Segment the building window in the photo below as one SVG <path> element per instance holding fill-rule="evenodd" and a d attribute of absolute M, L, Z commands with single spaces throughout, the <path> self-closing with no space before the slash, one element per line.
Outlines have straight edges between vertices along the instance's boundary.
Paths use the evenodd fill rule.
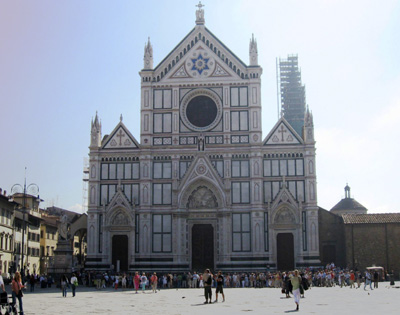
<path fill-rule="evenodd" d="M 248 131 L 248 111 L 232 111 L 231 114 L 231 131 Z"/>
<path fill-rule="evenodd" d="M 211 162 L 214 167 L 222 178 L 224 177 L 224 162 L 221 158 L 221 160 L 219 160 L 213 159 L 215 160 L 211 160 Z"/>
<path fill-rule="evenodd" d="M 282 187 L 283 182 L 279 181 L 265 181 L 264 184 L 264 203 L 267 203 L 273 201 L 276 197 Z M 305 181 L 286 181 L 285 183 L 287 188 L 291 194 L 297 201 L 301 201 L 304 202 L 305 200 L 304 195 L 305 197 L 304 182 Z"/>
<path fill-rule="evenodd" d="M 104 180 L 127 179 L 140 179 L 140 165 L 139 161 L 134 163 L 102 163 L 101 168 L 101 179 Z"/>
<path fill-rule="evenodd" d="M 231 87 L 231 91 L 230 89 L 231 95 L 231 106 L 234 107 L 243 107 L 248 106 L 248 91 L 247 87 Z"/>
<path fill-rule="evenodd" d="M 3 249 L 3 234 L 1 234 L 0 237 L 0 249 Z"/>
<path fill-rule="evenodd" d="M 264 235 L 265 251 L 268 252 L 269 250 L 269 225 L 268 227 L 269 221 L 268 216 L 268 212 L 265 212 L 264 215 Z"/>
<path fill-rule="evenodd" d="M 302 229 L 303 247 L 303 251 L 307 251 L 307 218 L 306 213 L 304 210 L 302 213 Z"/>
<path fill-rule="evenodd" d="M 153 215 L 153 238 L 152 242 L 153 246 L 153 252 L 172 252 L 172 228 L 171 215 Z"/>
<path fill-rule="evenodd" d="M 172 113 L 159 113 L 157 114 L 153 114 L 153 129 L 154 133 L 171 133 L 172 131 Z"/>
<path fill-rule="evenodd" d="M 185 174 L 188 168 L 190 167 L 191 161 L 181 161 L 179 162 L 180 170 L 180 178 L 184 178 L 183 177 Z"/>
<path fill-rule="evenodd" d="M 124 184 L 123 187 L 124 194 L 131 203 L 131 204 L 138 205 L 140 204 L 139 199 L 139 184 Z"/>
<path fill-rule="evenodd" d="M 233 214 L 232 217 L 232 246 L 233 246 L 232 250 L 235 252 L 251 251 L 250 220 L 250 214 L 246 213 L 242 213 L 240 214 Z"/>
<path fill-rule="evenodd" d="M 100 203 L 101 205 L 105 205 L 109 203 L 115 194 L 117 185 L 101 185 L 100 198 Z"/>
<path fill-rule="evenodd" d="M 153 205 L 169 205 L 171 204 L 172 194 L 172 184 L 170 183 L 165 183 L 161 184 L 153 184 Z"/>
<path fill-rule="evenodd" d="M 136 214 L 135 217 L 135 253 L 139 253 L 139 214 Z"/>
<path fill-rule="evenodd" d="M 249 177 L 250 169 L 248 160 L 236 160 L 238 161 L 232 160 L 232 177 Z"/>
<path fill-rule="evenodd" d="M 170 162 L 153 162 L 153 178 L 156 179 L 171 179 L 172 177 L 172 163 Z"/>
<path fill-rule="evenodd" d="M 232 203 L 237 204 L 245 204 L 250 202 L 250 183 L 248 182 L 232 182 Z"/>
<path fill-rule="evenodd" d="M 304 161 L 303 159 L 268 159 L 264 161 L 264 177 L 283 176 L 304 176 L 304 169 L 303 165 Z"/>
<path fill-rule="evenodd" d="M 172 90 L 170 89 L 160 90 L 162 89 L 156 89 L 158 90 L 154 90 L 154 108 L 157 109 L 165 109 L 172 108 Z"/>

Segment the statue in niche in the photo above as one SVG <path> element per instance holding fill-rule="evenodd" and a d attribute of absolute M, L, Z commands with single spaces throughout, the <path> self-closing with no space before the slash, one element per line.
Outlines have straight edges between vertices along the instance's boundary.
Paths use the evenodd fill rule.
<path fill-rule="evenodd" d="M 295 218 L 292 212 L 287 208 L 283 208 L 283 209 L 279 211 L 275 218 L 275 223 L 286 224 L 295 223 Z"/>
<path fill-rule="evenodd" d="M 128 225 L 128 221 L 125 215 L 121 212 L 119 212 L 114 218 L 112 222 L 112 225 Z"/>
<path fill-rule="evenodd" d="M 203 137 L 199 137 L 198 142 L 198 151 L 204 151 L 204 139 Z"/>
<path fill-rule="evenodd" d="M 193 192 L 192 193 L 188 199 L 187 208 L 195 209 L 204 208 L 214 208 L 218 207 L 218 203 L 216 198 L 215 196 L 211 190 L 204 186 L 200 186 Z"/>

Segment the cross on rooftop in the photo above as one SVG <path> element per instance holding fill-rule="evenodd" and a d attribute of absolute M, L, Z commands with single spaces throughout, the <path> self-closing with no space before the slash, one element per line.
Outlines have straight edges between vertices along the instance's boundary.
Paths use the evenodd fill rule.
<path fill-rule="evenodd" d="M 205 6 L 205 5 L 202 4 L 200 0 L 198 5 L 194 5 L 197 7 L 201 10 L 201 8 Z"/>

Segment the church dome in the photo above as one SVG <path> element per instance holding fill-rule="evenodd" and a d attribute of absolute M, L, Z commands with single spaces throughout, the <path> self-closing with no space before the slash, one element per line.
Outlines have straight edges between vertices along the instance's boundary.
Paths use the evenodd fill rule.
<path fill-rule="evenodd" d="M 343 214 L 366 214 L 367 212 L 367 208 L 366 208 L 353 198 L 350 197 L 350 188 L 346 183 L 345 190 L 345 197 L 330 210 L 332 213 L 340 215 Z"/>

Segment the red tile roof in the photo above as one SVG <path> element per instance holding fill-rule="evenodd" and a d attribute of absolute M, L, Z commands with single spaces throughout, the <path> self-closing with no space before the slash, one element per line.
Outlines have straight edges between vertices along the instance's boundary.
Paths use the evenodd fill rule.
<path fill-rule="evenodd" d="M 400 213 L 384 213 L 382 214 L 343 214 L 342 217 L 344 221 L 344 224 L 373 224 L 394 223 L 400 223 Z"/>

